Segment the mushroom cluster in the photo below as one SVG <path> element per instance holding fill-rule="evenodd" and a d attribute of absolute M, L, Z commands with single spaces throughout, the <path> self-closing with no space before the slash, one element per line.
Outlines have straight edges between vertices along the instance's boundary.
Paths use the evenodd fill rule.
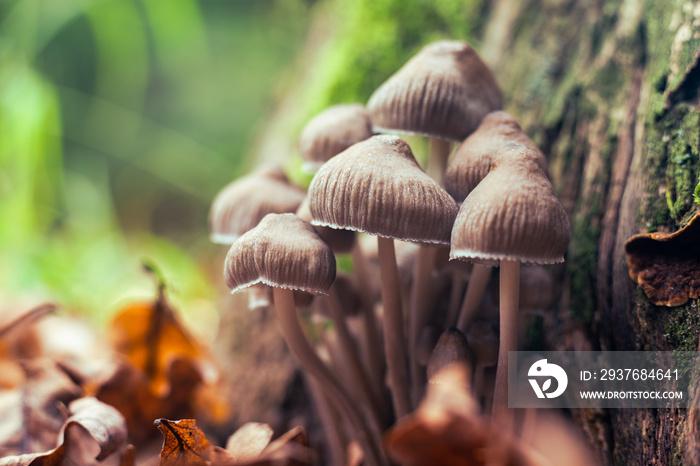
<path fill-rule="evenodd" d="M 279 168 L 268 168 L 230 184 L 217 196 L 210 214 L 212 240 L 231 243 L 224 270 L 227 285 L 235 291 L 270 289 L 281 328 L 289 348 L 310 380 L 311 394 L 319 411 L 333 464 L 401 464 L 543 464 L 552 460 L 522 437 L 524 425 L 507 406 L 507 352 L 519 349 L 519 304 L 541 318 L 553 307 L 554 298 L 526 298 L 534 288 L 552 286 L 548 270 L 539 265 L 520 282 L 520 264 L 550 264 L 563 261 L 570 237 L 569 221 L 549 181 L 546 157 L 510 115 L 502 110 L 502 95 L 494 76 L 469 44 L 445 40 L 428 45 L 377 89 L 366 104 L 337 105 L 314 117 L 302 131 L 299 146 L 305 169 L 315 173 L 306 193 L 291 185 Z M 420 167 L 408 142 L 390 133 L 418 134 L 431 138 L 426 167 Z M 336 256 L 353 264 L 342 273 L 336 271 Z M 500 282 L 491 279 L 494 266 L 499 268 Z M 312 334 L 303 329 L 325 321 Z M 485 290 L 498 286 L 497 299 Z M 460 143 L 450 163 L 454 141 Z M 305 326 L 302 315 L 312 316 Z"/>

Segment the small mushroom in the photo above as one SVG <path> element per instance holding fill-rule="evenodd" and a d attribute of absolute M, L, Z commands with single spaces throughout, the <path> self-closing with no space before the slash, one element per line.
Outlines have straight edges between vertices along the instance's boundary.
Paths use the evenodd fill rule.
<path fill-rule="evenodd" d="M 325 110 L 310 120 L 304 128 L 299 139 L 299 147 L 302 157 L 305 161 L 302 168 L 309 173 L 313 173 L 331 158 L 356 143 L 366 139 L 373 135 L 371 122 L 367 111 L 362 104 L 339 104 Z"/>
<path fill-rule="evenodd" d="M 570 227 L 568 218 L 540 164 L 539 154 L 521 144 L 508 144 L 495 155 L 491 170 L 463 202 L 453 228 L 451 257 L 489 264 L 500 263 L 500 341 L 497 386 L 494 396 L 495 410 L 504 411 L 507 405 L 507 352 L 517 350 L 517 322 L 518 314 L 520 262 L 544 264 L 562 262 L 570 239 Z"/>
<path fill-rule="evenodd" d="M 696 214 L 686 226 L 672 234 L 654 233 L 638 234 L 628 239 L 624 244 L 630 278 L 640 285 L 653 304 L 672 307 L 682 305 L 690 299 L 700 298 L 700 214 Z"/>
<path fill-rule="evenodd" d="M 322 362 L 310 344 L 305 334 L 295 308 L 293 290 L 299 290 L 316 294 L 327 294 L 335 278 L 335 259 L 331 250 L 310 225 L 293 214 L 269 214 L 262 219 L 258 225 L 240 237 L 232 246 L 226 258 L 224 273 L 226 283 L 234 292 L 258 283 L 263 283 L 273 287 L 273 297 L 279 323 L 288 346 L 305 369 L 320 382 L 351 425 L 363 446 L 368 462 L 377 465 L 382 464 L 378 447 L 373 441 L 371 433 L 363 417 L 356 409 L 351 397 L 333 374 Z"/>
<path fill-rule="evenodd" d="M 410 411 L 403 329 L 403 316 L 393 238 L 423 243 L 447 244 L 456 209 L 454 201 L 440 186 L 420 169 L 407 143 L 396 136 L 375 136 L 353 146 L 330 160 L 318 171 L 309 188 L 310 207 L 314 219 L 313 224 L 360 231 L 378 236 L 378 247 L 380 262 L 380 277 L 385 321 L 384 326 L 386 351 L 394 405 L 398 417 Z"/>
<path fill-rule="evenodd" d="M 254 172 L 231 183 L 222 189 L 217 195 L 212 203 L 209 215 L 210 233 L 211 242 L 228 245 L 232 244 L 243 234 L 257 225 L 264 216 L 270 213 L 294 213 L 305 197 L 305 192 L 290 183 L 280 166 L 271 165 L 263 167 Z"/>

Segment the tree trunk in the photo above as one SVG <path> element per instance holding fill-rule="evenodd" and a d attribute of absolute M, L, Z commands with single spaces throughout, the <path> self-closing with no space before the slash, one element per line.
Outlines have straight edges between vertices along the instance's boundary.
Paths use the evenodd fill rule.
<path fill-rule="evenodd" d="M 553 184 L 572 221 L 572 238 L 564 266 L 552 269 L 556 278 L 558 302 L 556 317 L 545 321 L 544 350 L 695 350 L 698 346 L 698 299 L 676 308 L 655 307 L 629 278 L 622 243 L 637 232 L 677 229 L 696 209 L 692 196 L 699 177 L 700 2 L 657 0 L 530 0 L 464 1 L 462 6 L 451 6 L 456 2 L 436 1 L 399 11 L 402 0 L 360 1 L 327 0 L 317 3 L 317 19 L 291 89 L 281 102 L 259 144 L 258 153 L 265 158 L 293 155 L 297 133 L 310 116 L 325 106 L 342 101 L 366 102 L 368 94 L 422 45 L 441 36 L 470 41 L 492 67 L 502 87 L 507 110 L 512 113 L 548 157 Z M 683 464 L 700 462 L 700 451 L 696 444 L 700 423 L 693 411 L 649 409 L 605 410 L 576 410 L 572 412 L 605 464 Z M 378 35 L 372 28 L 399 24 L 382 30 L 397 33 L 393 42 L 383 37 L 377 46 L 358 38 Z M 344 68 L 351 77 L 340 74 L 338 67 Z M 323 64 L 333 56 L 332 65 Z M 361 26 L 362 34 L 352 31 Z"/>

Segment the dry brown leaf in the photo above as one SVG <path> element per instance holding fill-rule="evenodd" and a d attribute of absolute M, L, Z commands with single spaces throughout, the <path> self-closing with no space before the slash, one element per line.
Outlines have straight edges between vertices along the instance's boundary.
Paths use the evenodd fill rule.
<path fill-rule="evenodd" d="M 178 358 L 188 358 L 197 364 L 207 364 L 209 359 L 205 352 L 190 335 L 177 318 L 165 298 L 161 288 L 158 298 L 155 302 L 137 303 L 128 306 L 116 315 L 111 326 L 112 343 L 116 351 L 126 355 L 133 365 L 142 370 L 149 378 L 153 393 L 165 396 L 170 390 L 168 375 L 172 361 Z"/>
<path fill-rule="evenodd" d="M 25 384 L 20 388 L 9 391 L 4 391 L 0 397 L 0 411 L 3 415 L 3 422 L 0 422 L 0 456 L 27 454 L 46 451 L 56 446 L 57 436 L 67 417 L 67 404 L 82 395 L 81 389 L 51 360 L 43 358 L 21 362 L 25 373 Z"/>
<path fill-rule="evenodd" d="M 166 419 L 158 419 L 155 423 L 162 434 L 164 438 L 159 465 L 162 466 L 183 465 L 198 466 L 207 466 L 208 463 L 204 456 L 206 450 L 210 445 L 203 432 L 197 427 L 194 419 L 185 419 L 177 421 L 170 421 Z"/>
<path fill-rule="evenodd" d="M 55 310 L 57 306 L 51 303 L 44 303 L 29 310 L 18 313 L 13 309 L 0 311 L 0 389 L 8 389 L 19 386 L 24 380 L 24 372 L 18 363 L 18 359 L 31 359 L 41 356 L 40 339 L 35 332 L 34 325 L 37 321 Z"/>
<path fill-rule="evenodd" d="M 195 392 L 201 382 L 199 372 L 188 359 L 177 359 L 172 362 L 167 375 L 171 389 L 165 396 L 158 396 L 152 392 L 150 382 L 147 376 L 125 359 L 118 359 L 112 366 L 106 370 L 103 376 L 94 380 L 86 386 L 86 392 L 117 409 L 126 418 L 130 439 L 139 445 L 156 434 L 152 426 L 155 419 L 164 418 L 179 418 L 194 417 L 194 408 Z"/>
<path fill-rule="evenodd" d="M 269 444 L 273 434 L 272 428 L 267 424 L 252 422 L 245 424 L 241 427 L 232 435 L 229 438 L 226 445 L 226 449 L 230 454 L 233 459 L 240 461 L 253 459 L 259 456 L 260 454 Z"/>
<path fill-rule="evenodd" d="M 72 415 L 64 424 L 59 436 L 58 447 L 42 453 L 33 453 L 16 456 L 11 456 L 0 459 L 0 465 L 35 466 L 73 465 L 87 466 L 98 465 L 112 454 L 119 455 L 120 462 L 125 457 L 123 464 L 127 466 L 134 463 L 128 459 L 133 456 L 133 452 L 126 448 L 126 428 L 124 420 L 115 409 L 93 398 L 82 398 L 72 402 L 69 409 Z M 127 452 L 122 458 L 121 451 Z M 53 443 L 56 444 L 56 436 Z"/>

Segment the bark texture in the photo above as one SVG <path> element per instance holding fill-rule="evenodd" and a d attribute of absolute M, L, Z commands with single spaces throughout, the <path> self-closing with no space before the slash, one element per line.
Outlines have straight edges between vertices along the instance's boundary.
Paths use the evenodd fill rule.
<path fill-rule="evenodd" d="M 300 61 L 293 84 L 282 97 L 268 128 L 260 137 L 257 152 L 263 158 L 294 156 L 298 131 L 312 115 L 328 105 L 343 102 L 365 102 L 372 90 L 428 41 L 440 38 L 467 40 L 481 53 L 503 88 L 505 105 L 548 158 L 552 181 L 572 223 L 572 239 L 564 264 L 552 269 L 556 278 L 558 302 L 556 317 L 546 320 L 540 342 L 546 349 L 661 350 L 695 350 L 698 346 L 698 299 L 676 308 L 655 307 L 629 278 L 622 244 L 633 234 L 649 231 L 674 231 L 698 209 L 692 198 L 700 175 L 700 2 L 676 0 L 524 0 L 403 2 L 399 0 L 330 0 L 317 3 L 315 25 Z M 700 464 L 697 442 L 700 420 L 694 410 L 580 410 L 572 412 L 605 464 Z"/>

